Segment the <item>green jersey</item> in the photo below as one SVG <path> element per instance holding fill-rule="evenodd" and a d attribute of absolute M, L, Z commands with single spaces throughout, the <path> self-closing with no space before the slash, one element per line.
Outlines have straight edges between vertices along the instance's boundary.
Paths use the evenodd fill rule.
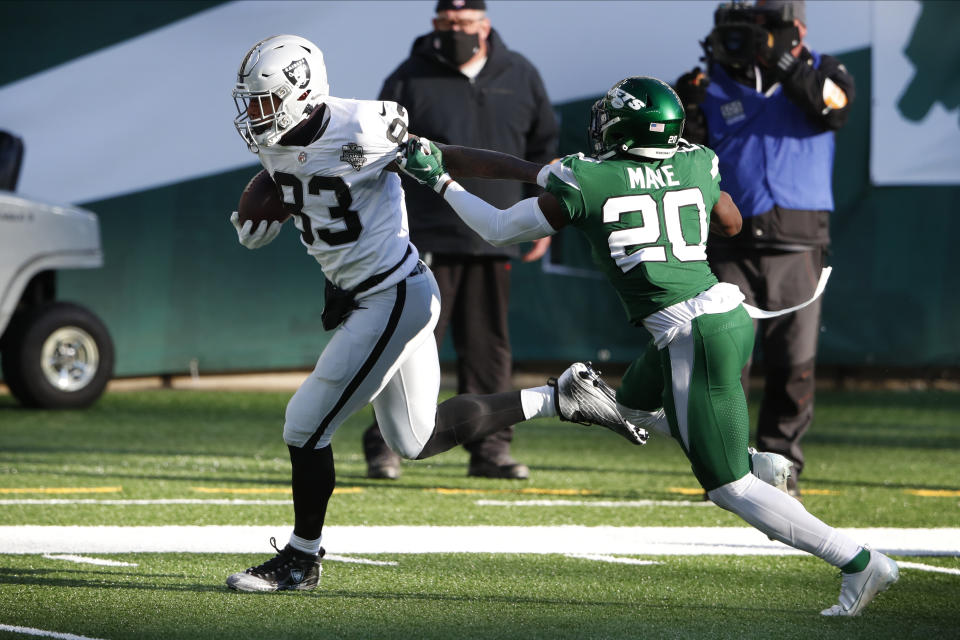
<path fill-rule="evenodd" d="M 585 158 L 580 154 L 568 156 L 552 167 L 545 189 L 559 200 L 571 224 L 584 232 L 591 246 L 593 259 L 614 286 L 631 322 L 638 324 L 650 314 L 694 297 L 719 282 L 706 262 L 706 246 L 710 214 L 720 195 L 718 161 L 713 150 L 681 140 L 677 153 L 672 158 L 656 161 L 645 161 L 616 158 L 602 161 Z"/>

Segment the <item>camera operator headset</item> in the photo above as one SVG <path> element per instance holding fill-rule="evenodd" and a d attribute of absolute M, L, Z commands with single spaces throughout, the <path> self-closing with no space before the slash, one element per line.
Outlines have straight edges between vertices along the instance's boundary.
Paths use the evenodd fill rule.
<path fill-rule="evenodd" d="M 805 3 L 801 0 L 760 0 L 754 4 L 736 2 L 721 4 L 715 12 L 713 29 L 703 42 L 705 71 L 698 67 L 680 77 L 676 89 L 686 109 L 685 139 L 707 145 L 717 153 L 723 185 L 743 214 L 743 230 L 733 238 L 712 237 L 707 251 L 712 268 L 721 280 L 739 285 L 748 303 L 766 309 L 784 309 L 809 298 L 815 288 L 829 248 L 829 215 L 833 208 L 832 183 L 834 132 L 845 124 L 854 95 L 854 79 L 837 59 L 808 49 L 803 41 L 806 34 Z M 796 481 L 805 464 L 800 442 L 813 419 L 814 370 L 821 305 L 819 300 L 799 312 L 760 322 L 757 331 L 766 377 L 757 435 L 757 448 L 782 454 L 795 463 L 790 485 L 792 495 L 801 495 Z M 746 391 L 749 379 L 749 362 L 741 377 Z"/>

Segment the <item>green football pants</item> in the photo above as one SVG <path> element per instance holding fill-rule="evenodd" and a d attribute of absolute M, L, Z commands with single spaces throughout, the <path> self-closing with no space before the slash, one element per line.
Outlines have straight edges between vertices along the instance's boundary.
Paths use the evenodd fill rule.
<path fill-rule="evenodd" d="M 643 355 L 631 364 L 617 393 L 617 400 L 626 407 L 651 411 L 663 406 L 669 423 L 672 436 L 679 442 L 690 462 L 693 472 L 704 489 L 709 491 L 739 479 L 750 472 L 748 448 L 749 440 L 749 422 L 746 401 L 740 381 L 740 372 L 752 353 L 754 334 L 752 321 L 743 306 L 728 312 L 698 316 L 661 351 L 651 342 Z"/>

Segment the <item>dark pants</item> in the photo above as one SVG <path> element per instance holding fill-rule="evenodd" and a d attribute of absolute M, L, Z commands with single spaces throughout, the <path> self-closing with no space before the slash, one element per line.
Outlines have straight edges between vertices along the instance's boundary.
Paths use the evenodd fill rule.
<path fill-rule="evenodd" d="M 512 390 L 512 359 L 509 340 L 508 317 L 510 282 L 509 263 L 507 259 L 434 254 L 425 256 L 438 284 L 441 296 L 441 310 L 434 336 L 440 346 L 449 325 L 457 360 L 458 393 L 490 394 Z M 485 460 L 498 463 L 509 460 L 514 427 L 512 425 L 483 439 L 464 445 L 474 461 Z M 364 450 L 367 461 L 390 459 L 394 456 L 382 439 L 375 422 L 364 433 Z"/>
<path fill-rule="evenodd" d="M 815 384 L 814 370 L 820 324 L 821 298 L 802 310 L 772 319 L 756 321 L 756 341 L 764 364 L 765 381 L 757 429 L 757 449 L 782 454 L 793 462 L 795 474 L 799 475 L 805 465 L 801 442 L 813 419 Z M 738 285 L 746 298 L 746 302 L 763 309 L 776 310 L 802 303 L 813 296 L 823 263 L 825 249 L 815 248 L 807 251 L 781 252 L 770 250 L 748 250 L 716 252 L 709 255 L 711 266 L 720 280 Z M 741 379 L 746 394 L 749 387 L 750 361 L 743 370 Z"/>

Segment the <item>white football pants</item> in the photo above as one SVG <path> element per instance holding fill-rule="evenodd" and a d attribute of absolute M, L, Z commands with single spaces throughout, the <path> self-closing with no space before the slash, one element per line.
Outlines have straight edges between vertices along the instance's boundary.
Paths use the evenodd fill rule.
<path fill-rule="evenodd" d="M 329 444 L 335 431 L 348 417 L 372 402 L 378 423 L 388 445 L 401 456 L 411 459 L 419 454 L 434 430 L 440 375 L 437 347 L 433 333 L 440 311 L 440 298 L 437 284 L 430 269 L 423 267 L 421 271 L 384 290 L 357 298 L 359 306 L 335 332 L 320 356 L 313 372 L 302 384 L 287 405 L 283 437 L 288 446 L 322 448 Z"/>

